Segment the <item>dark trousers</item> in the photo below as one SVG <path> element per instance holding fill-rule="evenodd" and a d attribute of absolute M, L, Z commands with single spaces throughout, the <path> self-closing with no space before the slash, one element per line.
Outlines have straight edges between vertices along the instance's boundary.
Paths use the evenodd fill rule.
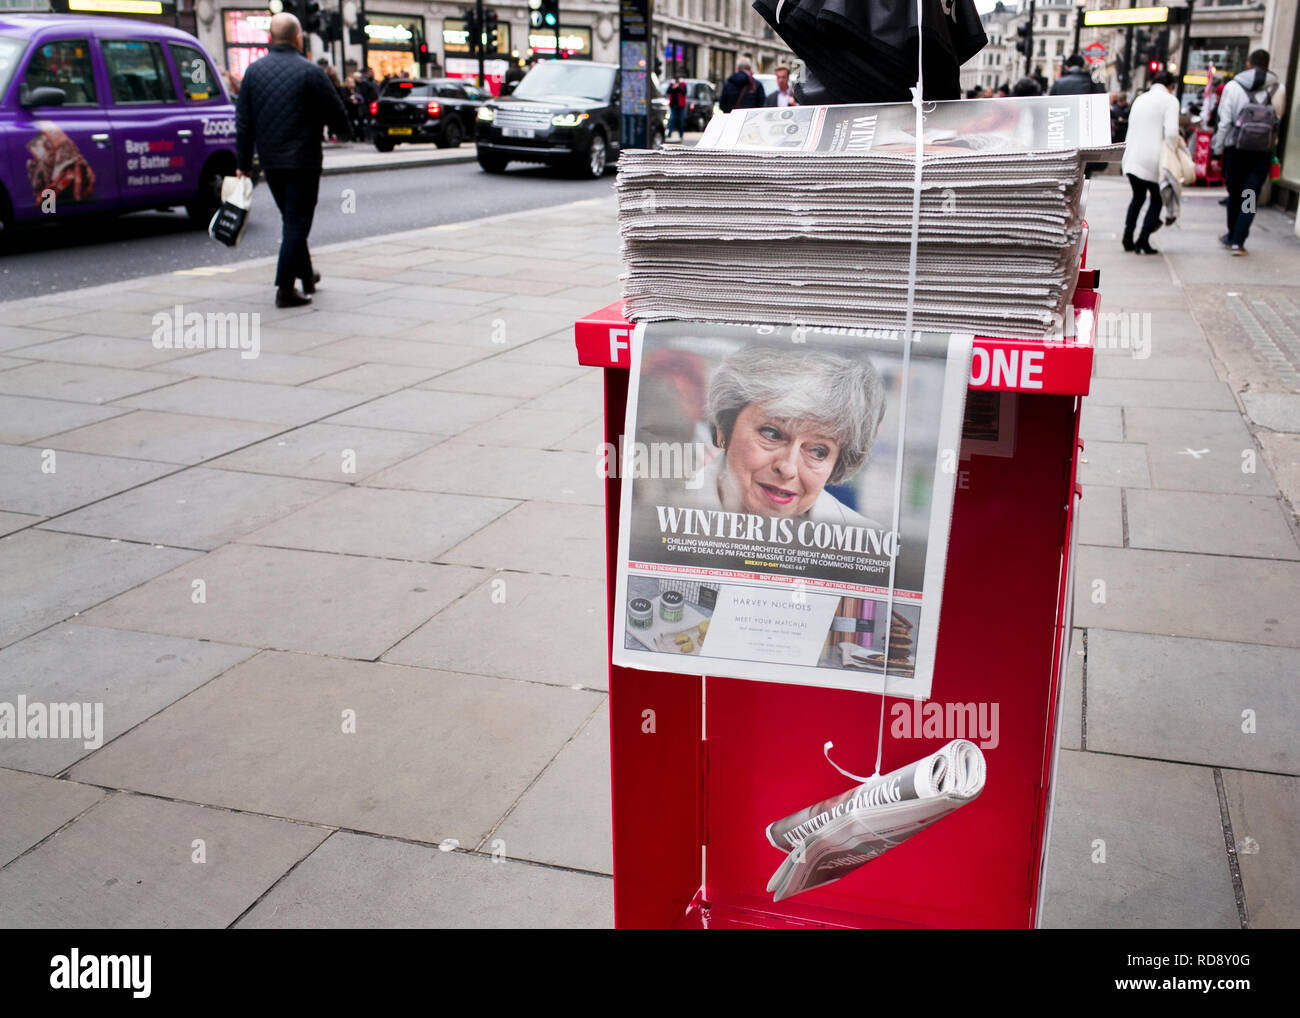
<path fill-rule="evenodd" d="M 684 137 L 686 108 L 683 106 L 671 106 L 670 111 L 669 122 L 666 135 L 670 136 L 675 132 Z"/>
<path fill-rule="evenodd" d="M 1162 210 L 1159 186 L 1157 182 L 1144 180 L 1131 174 L 1127 174 L 1132 190 L 1132 198 L 1127 212 L 1125 234 L 1127 238 L 1133 236 L 1144 200 L 1149 197 L 1150 204 L 1143 222 L 1140 236 L 1146 236 L 1159 230 Z"/>
<path fill-rule="evenodd" d="M 1267 175 L 1271 160 L 1270 152 L 1244 152 L 1229 146 L 1224 153 L 1224 175 L 1228 193 L 1227 220 L 1230 245 L 1244 245 L 1255 217 L 1255 212 Z"/>
<path fill-rule="evenodd" d="M 313 271 L 307 241 L 311 229 L 319 192 L 320 170 L 269 169 L 264 170 L 268 186 L 282 215 L 282 236 L 275 282 L 277 289 L 292 289 L 296 281 L 301 281 L 306 291 L 313 290 Z"/>

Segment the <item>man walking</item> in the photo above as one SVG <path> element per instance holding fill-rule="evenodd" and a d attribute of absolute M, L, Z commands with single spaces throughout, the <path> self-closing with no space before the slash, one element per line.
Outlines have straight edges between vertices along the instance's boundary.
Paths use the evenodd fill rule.
<path fill-rule="evenodd" d="M 1277 75 L 1269 70 L 1270 54 L 1261 48 L 1250 55 L 1247 69 L 1235 77 L 1224 87 L 1217 110 L 1218 124 L 1211 146 L 1214 153 L 1223 155 L 1223 171 L 1228 192 L 1227 207 L 1227 231 L 1219 241 L 1235 256 L 1246 256 L 1245 243 L 1252 225 L 1257 204 L 1268 173 L 1276 138 L 1276 125 L 1280 123 L 1283 111 L 1283 90 Z"/>
<path fill-rule="evenodd" d="M 1105 90 L 1105 86 L 1094 80 L 1086 68 L 1084 59 L 1079 54 L 1074 54 L 1065 61 L 1065 72 L 1051 87 L 1049 95 L 1066 95 L 1099 93 Z"/>
<path fill-rule="evenodd" d="M 762 107 L 765 102 L 765 91 L 762 85 L 753 77 L 751 60 L 747 57 L 742 57 L 737 63 L 737 71 L 724 83 L 719 100 L 720 109 L 724 112 L 730 112 L 734 109 Z"/>
<path fill-rule="evenodd" d="M 767 97 L 765 104 L 768 107 L 782 107 L 798 105 L 789 86 L 790 70 L 787 65 L 781 64 L 776 68 L 775 73 L 777 85 L 777 91 Z"/>
<path fill-rule="evenodd" d="M 324 71 L 302 55 L 303 33 L 297 17 L 284 11 L 271 18 L 269 53 L 251 64 L 244 77 L 236 110 L 238 177 L 251 173 L 254 146 L 282 219 L 282 237 L 276 274 L 276 306 L 282 308 L 308 305 L 320 277 L 313 270 L 307 243 L 317 202 L 322 165 L 322 128 L 328 125 L 332 133 L 347 141 L 352 134 L 343 102 Z M 302 282 L 302 293 L 295 288 L 295 281 Z"/>
<path fill-rule="evenodd" d="M 1165 143 L 1177 144 L 1179 140 L 1179 102 L 1169 90 L 1175 81 L 1168 71 L 1155 74 L 1151 87 L 1132 102 L 1122 169 L 1130 181 L 1132 193 L 1122 242 L 1125 250 L 1149 254 L 1159 254 L 1149 243 L 1150 235 L 1160 228 L 1162 206 L 1159 183 Z M 1135 243 L 1134 234 L 1143 204 L 1148 198 L 1150 203 L 1138 237 Z"/>

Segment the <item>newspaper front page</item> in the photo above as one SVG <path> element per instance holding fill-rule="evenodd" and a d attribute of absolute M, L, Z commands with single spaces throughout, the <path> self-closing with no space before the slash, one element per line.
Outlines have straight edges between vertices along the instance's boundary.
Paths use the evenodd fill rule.
<path fill-rule="evenodd" d="M 632 336 L 632 366 L 623 447 L 607 450 L 606 470 L 618 469 L 623 477 L 613 663 L 642 669 L 799 683 L 926 699 L 930 695 L 972 340 L 969 335 L 916 333 L 904 365 L 902 332 L 851 328 L 661 322 L 639 325 Z"/>

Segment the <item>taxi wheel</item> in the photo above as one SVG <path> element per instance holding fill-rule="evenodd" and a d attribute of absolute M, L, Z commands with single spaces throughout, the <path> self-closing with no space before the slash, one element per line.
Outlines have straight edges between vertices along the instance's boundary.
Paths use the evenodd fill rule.
<path fill-rule="evenodd" d="M 380 152 L 389 152 L 393 150 L 395 146 L 394 142 L 388 139 L 380 137 L 376 137 L 373 142 L 376 149 Z"/>
<path fill-rule="evenodd" d="M 217 167 L 205 167 L 195 197 L 185 206 L 188 217 L 198 225 L 206 228 L 219 207 L 221 203 L 222 174 Z"/>

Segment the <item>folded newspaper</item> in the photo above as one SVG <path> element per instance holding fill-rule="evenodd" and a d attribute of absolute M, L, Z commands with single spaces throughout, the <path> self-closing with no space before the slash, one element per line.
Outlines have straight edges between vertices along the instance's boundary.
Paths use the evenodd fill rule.
<path fill-rule="evenodd" d="M 743 110 L 715 118 L 698 147 L 626 152 L 620 159 L 618 186 L 627 314 L 635 321 L 681 320 L 836 325 L 898 329 L 907 313 L 915 154 L 915 111 L 909 103 L 872 106 L 796 107 Z M 1121 148 L 1111 145 L 1105 95 L 931 103 L 926 106 L 913 324 L 918 329 L 1029 338 L 1055 335 L 1073 291 L 1083 235 L 1084 163 L 1116 158 Z"/>
<path fill-rule="evenodd" d="M 771 824 L 766 833 L 772 845 L 788 854 L 767 885 L 776 902 L 837 880 L 978 797 L 984 786 L 986 772 L 984 756 L 976 744 L 960 739 L 951 741 L 940 750 L 887 774 L 875 776 L 857 787 Z"/>

